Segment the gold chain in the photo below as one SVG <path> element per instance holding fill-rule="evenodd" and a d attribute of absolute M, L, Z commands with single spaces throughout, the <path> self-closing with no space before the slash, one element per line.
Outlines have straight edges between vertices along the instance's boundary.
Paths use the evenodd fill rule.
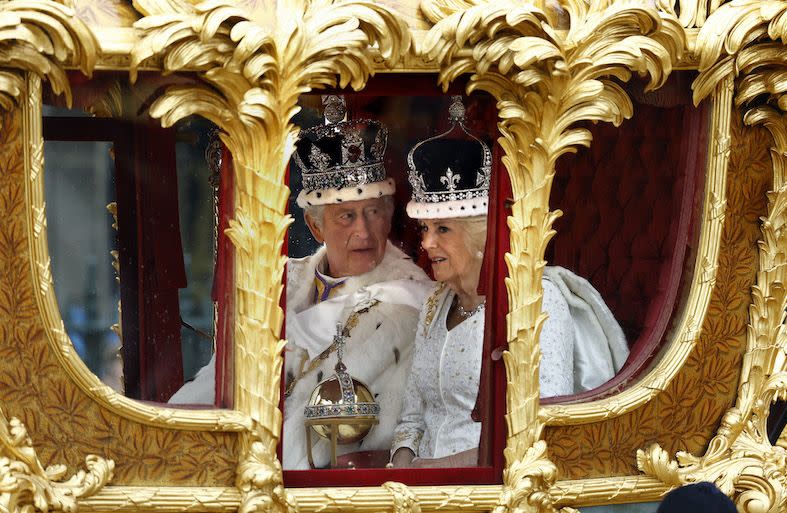
<path fill-rule="evenodd" d="M 284 395 L 285 399 L 290 396 L 297 382 L 302 378 L 313 371 L 339 347 L 334 341 L 330 346 L 309 362 L 305 370 L 302 371 L 300 375 L 292 380 L 286 388 Z M 347 319 L 342 330 L 342 336 L 346 338 L 350 336 L 351 332 L 358 324 L 360 315 L 367 312 L 380 302 L 374 299 L 371 304 L 360 310 L 352 312 Z"/>

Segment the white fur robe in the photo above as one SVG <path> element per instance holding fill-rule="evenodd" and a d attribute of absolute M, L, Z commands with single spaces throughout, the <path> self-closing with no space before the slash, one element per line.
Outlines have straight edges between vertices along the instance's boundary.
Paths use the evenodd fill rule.
<path fill-rule="evenodd" d="M 368 386 L 381 406 L 380 422 L 362 442 L 340 447 L 338 453 L 372 450 L 389 450 L 411 362 L 414 336 L 420 306 L 433 286 L 421 269 L 389 242 L 383 261 L 369 273 L 349 278 L 339 291 L 341 295 L 337 301 L 344 304 L 337 318 L 343 323 L 357 305 L 358 299 L 368 290 L 381 301 L 359 315 L 359 322 L 346 340 L 343 360 L 348 373 Z M 290 260 L 288 266 L 287 310 L 287 346 L 285 350 L 286 382 L 299 378 L 285 402 L 282 437 L 283 451 L 283 468 L 288 469 L 308 469 L 304 420 L 304 409 L 314 388 L 323 380 L 334 374 L 336 351 L 304 376 L 298 376 L 304 354 L 310 359 L 327 347 L 336 331 L 331 320 L 314 318 L 321 326 L 317 330 L 313 325 L 297 327 L 297 315 L 311 309 L 314 290 L 314 271 L 325 257 L 325 247 L 310 257 Z M 330 448 L 328 441 L 312 433 L 314 466 L 323 467 L 329 464 Z M 298 340 L 310 331 L 314 336 Z M 402 283 L 406 284 L 406 293 L 402 293 Z M 313 338 L 322 338 L 316 343 Z"/>

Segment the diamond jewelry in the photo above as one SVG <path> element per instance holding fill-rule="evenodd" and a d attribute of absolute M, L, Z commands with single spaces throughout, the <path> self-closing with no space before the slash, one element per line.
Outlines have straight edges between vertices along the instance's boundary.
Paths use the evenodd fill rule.
<path fill-rule="evenodd" d="M 469 310 L 464 309 L 459 300 L 458 301 L 458 296 L 455 296 L 455 302 L 456 310 L 460 317 L 466 319 L 470 317 L 481 310 L 485 306 L 485 301 L 481 303 L 474 308 L 468 311 Z"/>
<path fill-rule="evenodd" d="M 488 146 L 478 137 L 470 132 L 466 125 L 465 109 L 460 96 L 452 96 L 453 101 L 449 109 L 449 119 L 452 125 L 447 131 L 417 143 L 408 154 L 407 163 L 409 168 L 408 177 L 413 189 L 412 201 L 416 203 L 429 204 L 449 201 L 472 200 L 478 198 L 487 199 L 491 178 L 492 154 Z M 480 167 L 473 169 L 458 170 L 449 168 L 442 170 L 439 163 L 450 162 L 451 156 L 446 161 L 447 151 L 446 144 L 460 144 L 464 147 L 470 147 L 481 159 Z M 439 182 L 430 180 L 425 181 L 423 177 L 443 173 L 439 178 Z M 469 209 L 477 208 L 471 206 L 472 202 L 465 207 Z"/>

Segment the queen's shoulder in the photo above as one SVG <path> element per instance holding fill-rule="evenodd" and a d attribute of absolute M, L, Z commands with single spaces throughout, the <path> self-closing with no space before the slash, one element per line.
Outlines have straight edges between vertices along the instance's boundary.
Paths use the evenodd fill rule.
<path fill-rule="evenodd" d="M 569 292 L 545 275 L 542 281 L 543 294 L 542 305 L 542 309 L 550 315 L 550 318 L 570 317 L 570 312 L 568 300 L 566 294 Z"/>
<path fill-rule="evenodd" d="M 544 291 L 544 295 L 557 295 L 562 296 L 559 286 L 547 277 L 542 278 L 542 287 Z"/>
<path fill-rule="evenodd" d="M 314 254 L 301 257 L 297 258 L 289 257 L 287 260 L 287 266 L 288 272 L 296 271 L 303 268 L 308 266 L 313 259 L 316 258 Z"/>
<path fill-rule="evenodd" d="M 432 281 L 428 283 L 428 288 L 427 301 L 434 301 L 439 300 L 451 293 L 451 289 L 447 285 L 446 283 L 438 281 Z"/>

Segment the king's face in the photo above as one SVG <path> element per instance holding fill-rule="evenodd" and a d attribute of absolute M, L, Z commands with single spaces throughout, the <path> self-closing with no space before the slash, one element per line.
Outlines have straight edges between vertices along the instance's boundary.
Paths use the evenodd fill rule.
<path fill-rule="evenodd" d="M 327 246 L 328 274 L 336 278 L 363 274 L 374 269 L 383 260 L 387 240 L 391 227 L 392 207 L 382 198 L 371 199 L 327 205 L 324 210 L 322 223 L 311 227 L 315 237 Z"/>

